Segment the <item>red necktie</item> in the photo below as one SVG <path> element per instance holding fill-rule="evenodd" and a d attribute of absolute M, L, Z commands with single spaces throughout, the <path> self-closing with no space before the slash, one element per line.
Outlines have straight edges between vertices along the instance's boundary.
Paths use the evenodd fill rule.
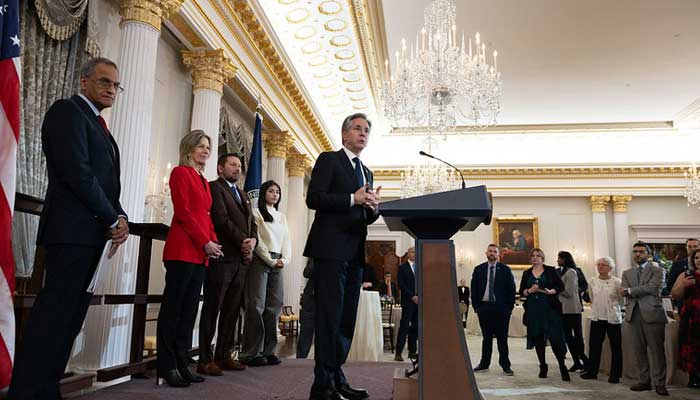
<path fill-rule="evenodd" d="M 111 134 L 104 119 L 101 115 L 98 115 L 98 120 L 101 126 L 104 128 L 105 132 L 108 136 Z"/>

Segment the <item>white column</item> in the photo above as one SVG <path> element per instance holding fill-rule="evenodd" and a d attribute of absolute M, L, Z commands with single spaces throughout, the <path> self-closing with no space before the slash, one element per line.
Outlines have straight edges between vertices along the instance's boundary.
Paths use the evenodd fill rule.
<path fill-rule="evenodd" d="M 306 264 L 306 258 L 302 256 L 307 237 L 307 220 L 308 214 L 305 202 L 304 180 L 306 173 L 310 166 L 309 156 L 293 153 L 287 160 L 288 179 L 287 199 L 288 197 L 287 217 L 292 243 L 292 263 L 284 272 L 284 300 L 285 304 L 293 306 L 294 310 L 298 312 L 300 294 L 304 283 L 303 270 Z"/>
<path fill-rule="evenodd" d="M 204 131 L 211 139 L 210 159 L 206 166 L 205 175 L 209 180 L 214 180 L 217 175 L 217 169 L 220 109 L 224 83 L 235 76 L 236 68 L 224 55 L 222 49 L 215 50 L 183 51 L 183 63 L 190 68 L 193 81 L 193 94 L 194 98 L 191 125 L 192 130 L 199 129 Z"/>
<path fill-rule="evenodd" d="M 610 200 L 610 196 L 591 196 L 590 201 L 592 213 L 593 231 L 593 258 L 596 259 L 603 256 L 610 255 L 607 226 L 606 211 L 607 204 Z"/>
<path fill-rule="evenodd" d="M 119 145 L 121 157 L 121 203 L 130 220 L 136 222 L 143 222 L 148 171 L 148 157 L 151 136 L 157 48 L 162 20 L 178 10 L 184 0 L 120 0 L 121 34 L 119 58 L 118 62 L 120 79 L 126 91 L 117 98 L 112 114 L 110 129 Z M 102 368 L 128 362 L 132 313 L 132 305 L 91 307 L 86 320 L 83 333 L 77 338 L 70 366 L 90 370 Z M 105 284 L 98 292 L 109 294 L 129 294 L 134 292 L 137 262 L 138 238 L 132 236 L 122 247 L 108 267 L 109 272 Z"/>
<path fill-rule="evenodd" d="M 266 131 L 264 134 L 264 145 L 267 152 L 267 180 L 273 180 L 283 187 L 286 179 L 286 173 L 285 164 L 288 151 L 293 143 L 293 137 L 286 131 Z"/>
<path fill-rule="evenodd" d="M 617 266 L 616 275 L 621 276 L 622 272 L 631 267 L 631 249 L 629 237 L 628 217 L 627 212 L 629 203 L 632 199 L 632 196 L 629 195 L 625 196 L 612 196 L 614 219 L 615 261 Z"/>

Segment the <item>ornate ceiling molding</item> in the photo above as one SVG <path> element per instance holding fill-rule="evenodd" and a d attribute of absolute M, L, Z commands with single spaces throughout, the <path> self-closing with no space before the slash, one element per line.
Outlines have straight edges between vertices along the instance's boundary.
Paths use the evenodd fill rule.
<path fill-rule="evenodd" d="M 223 94 L 223 86 L 235 76 L 237 69 L 229 59 L 225 57 L 223 49 L 218 49 L 214 50 L 197 50 L 193 51 L 183 50 L 182 55 L 183 64 L 191 70 L 194 90 L 207 89 Z"/>
<path fill-rule="evenodd" d="M 639 131 L 675 131 L 674 122 L 670 121 L 650 121 L 648 122 L 597 123 L 547 124 L 517 125 L 500 125 L 474 130 L 474 128 L 462 126 L 446 131 L 447 135 L 480 133 L 478 134 L 518 134 L 551 133 L 555 134 L 560 133 L 588 132 L 595 133 L 609 133 Z M 390 132 L 391 136 L 410 135 L 426 135 L 423 128 L 409 127 L 404 128 L 393 128 Z"/>
<path fill-rule="evenodd" d="M 178 35 L 187 42 L 186 45 L 188 45 L 192 48 L 202 48 L 207 47 L 206 45 L 199 36 L 187 23 L 180 14 L 181 13 L 177 13 L 168 18 L 169 27 Z"/>
<path fill-rule="evenodd" d="M 381 110 L 380 95 L 383 79 L 382 66 L 385 59 L 388 59 L 387 53 L 385 25 L 384 22 L 382 2 L 373 0 L 348 0 L 353 10 L 354 22 L 359 40 L 359 46 L 362 50 L 364 65 L 373 99 L 375 107 L 377 111 Z"/>

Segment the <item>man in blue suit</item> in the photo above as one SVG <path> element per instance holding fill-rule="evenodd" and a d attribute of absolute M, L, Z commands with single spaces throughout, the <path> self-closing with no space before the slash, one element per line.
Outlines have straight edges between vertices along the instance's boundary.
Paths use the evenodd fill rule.
<path fill-rule="evenodd" d="M 94 274 L 107 240 L 112 238 L 111 256 L 128 237 L 127 215 L 122 208 L 119 199 L 121 189 L 118 147 L 100 114 L 103 109 L 111 107 L 121 88 L 116 64 L 105 58 L 97 58 L 87 61 L 80 69 L 80 94 L 54 103 L 46 113 L 42 127 L 42 144 L 48 175 L 48 185 L 38 231 L 37 244 L 46 247 L 45 267 L 46 273 L 44 286 L 34 304 L 16 355 L 12 381 L 8 396 L 14 400 L 35 399 L 60 399 L 59 383 L 71 354 L 73 341 L 80 331 L 92 297 L 86 290 Z"/>
<path fill-rule="evenodd" d="M 398 283 L 401 294 L 401 301 L 402 313 L 398 333 L 395 357 L 395 361 L 403 361 L 402 352 L 408 336 L 408 340 L 409 358 L 416 358 L 417 354 L 418 320 L 418 298 L 416 289 L 415 264 L 415 247 L 410 247 L 407 252 L 407 261 L 399 266 L 398 275 Z"/>
<path fill-rule="evenodd" d="M 471 293 L 472 305 L 477 314 L 482 333 L 482 355 L 478 366 L 474 368 L 474 372 L 488 370 L 491 360 L 493 336 L 496 337 L 499 354 L 499 364 L 506 375 L 513 375 L 509 358 L 507 338 L 509 322 L 515 300 L 515 283 L 513 273 L 507 265 L 498 262 L 499 248 L 496 244 L 489 244 L 486 251 L 487 262 L 481 264 L 474 268 L 471 281 Z"/>

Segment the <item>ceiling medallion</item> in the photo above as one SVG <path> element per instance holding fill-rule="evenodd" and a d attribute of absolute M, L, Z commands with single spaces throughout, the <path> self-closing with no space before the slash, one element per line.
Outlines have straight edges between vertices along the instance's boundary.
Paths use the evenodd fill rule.
<path fill-rule="evenodd" d="M 344 63 L 339 66 L 339 69 L 344 72 L 350 72 L 355 71 L 359 68 L 358 67 L 355 63 L 349 62 L 348 63 Z"/>
<path fill-rule="evenodd" d="M 312 66 L 313 67 L 319 66 L 327 63 L 328 60 L 326 56 L 322 55 L 317 55 L 312 58 L 308 61 L 308 65 Z"/>
<path fill-rule="evenodd" d="M 340 3 L 335 0 L 328 0 L 323 2 L 318 6 L 318 10 L 321 14 L 328 15 L 334 15 L 339 13 L 342 11 L 342 7 Z"/>
<path fill-rule="evenodd" d="M 286 18 L 287 21 L 292 24 L 298 24 L 303 22 L 307 20 L 310 16 L 310 12 L 303 8 L 297 8 L 287 13 Z"/>
<path fill-rule="evenodd" d="M 339 60 L 349 60 L 355 57 L 355 53 L 351 50 L 347 49 L 343 49 L 335 53 L 335 58 Z"/>
<path fill-rule="evenodd" d="M 358 110 L 363 110 L 368 108 L 369 107 L 365 104 L 358 104 L 360 105 L 355 105 L 354 104 L 353 109 Z"/>
<path fill-rule="evenodd" d="M 347 27 L 347 22 L 343 20 L 337 18 L 327 21 L 324 25 L 324 27 L 327 31 L 332 32 L 337 32 L 345 30 Z"/>
<path fill-rule="evenodd" d="M 279 4 L 286 5 L 290 5 L 298 2 L 300 0 L 277 0 Z"/>
<path fill-rule="evenodd" d="M 361 78 L 358 74 L 354 73 L 350 74 L 346 75 L 348 76 L 343 77 L 343 81 L 347 83 L 355 83 L 360 81 L 362 79 Z"/>
<path fill-rule="evenodd" d="M 331 75 L 333 72 L 331 68 L 324 68 L 314 73 L 314 78 L 321 79 L 325 78 Z"/>
<path fill-rule="evenodd" d="M 342 35 L 337 35 L 330 40 L 330 44 L 335 47 L 343 47 L 347 46 L 351 44 L 351 40 L 348 36 Z"/>
<path fill-rule="evenodd" d="M 318 87 L 321 89 L 328 89 L 336 85 L 336 82 L 333 80 L 324 80 L 318 84 Z"/>
<path fill-rule="evenodd" d="M 335 98 L 339 96 L 340 94 L 338 90 L 333 89 L 323 94 L 323 97 L 327 99 Z"/>
<path fill-rule="evenodd" d="M 364 87 L 360 86 L 351 86 L 346 88 L 346 91 L 352 93 L 358 93 L 364 91 Z"/>
<path fill-rule="evenodd" d="M 359 101 L 363 101 L 367 100 L 367 96 L 363 95 L 359 96 L 351 96 L 350 99 L 351 101 L 355 102 Z"/>
<path fill-rule="evenodd" d="M 297 29 L 294 35 L 295 38 L 301 40 L 305 40 L 310 38 L 316 35 L 317 32 L 315 28 L 311 26 L 307 25 Z"/>
<path fill-rule="evenodd" d="M 309 42 L 302 46 L 301 49 L 302 53 L 307 54 L 312 54 L 316 53 L 322 49 L 322 45 L 318 42 L 316 41 L 312 41 L 314 42 Z"/>

